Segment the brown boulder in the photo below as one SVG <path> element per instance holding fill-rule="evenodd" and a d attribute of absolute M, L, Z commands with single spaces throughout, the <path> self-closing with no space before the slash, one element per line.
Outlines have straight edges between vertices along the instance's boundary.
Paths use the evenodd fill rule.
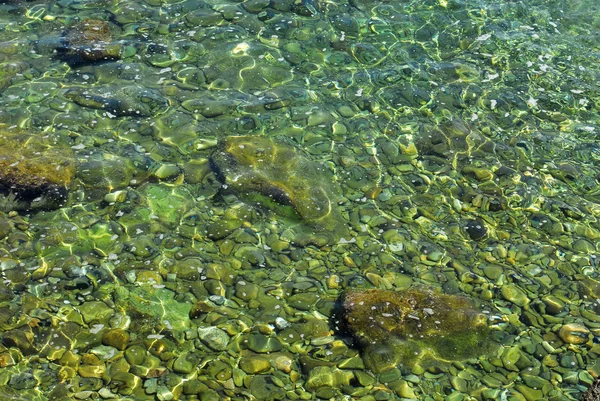
<path fill-rule="evenodd" d="M 429 365 L 473 358 L 492 350 L 495 345 L 490 340 L 490 329 L 487 317 L 478 310 L 470 299 L 460 296 L 440 294 L 428 289 L 412 289 L 404 291 L 371 290 L 350 290 L 345 293 L 342 300 L 342 319 L 345 327 L 364 349 L 363 358 L 368 367 L 376 371 L 382 371 L 400 365 L 410 367 L 416 363 Z"/>
<path fill-rule="evenodd" d="M 74 67 L 84 64 L 98 61 L 120 59 L 122 47 L 120 43 L 111 42 L 112 38 L 110 26 L 108 22 L 102 20 L 90 19 L 86 19 L 73 26 L 66 30 L 62 39 L 62 43 L 57 50 L 62 59 L 70 65 Z"/>
<path fill-rule="evenodd" d="M 68 191 L 74 177 L 76 163 L 74 154 L 68 146 L 62 145 L 49 135 L 43 134 L 31 134 L 16 130 L 0 130 L 0 192 L 3 196 L 0 206 L 4 211 L 36 209 L 43 208 L 50 209 L 57 208 L 65 204 L 67 200 Z"/>

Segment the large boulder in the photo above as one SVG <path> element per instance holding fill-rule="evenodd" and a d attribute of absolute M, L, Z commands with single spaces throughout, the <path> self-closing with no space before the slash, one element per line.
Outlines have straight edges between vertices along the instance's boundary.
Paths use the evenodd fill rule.
<path fill-rule="evenodd" d="M 211 167 L 226 189 L 235 193 L 241 198 L 268 207 L 283 217 L 292 218 L 296 217 L 318 234 L 324 235 L 329 243 L 336 242 L 348 234 L 347 224 L 338 210 L 338 202 L 340 198 L 340 192 L 327 168 L 310 160 L 299 150 L 292 146 L 261 136 L 231 136 L 220 141 L 217 149 L 210 158 Z M 291 211 L 284 206 L 291 206 Z"/>
<path fill-rule="evenodd" d="M 400 365 L 410 367 L 417 363 L 449 362 L 476 357 L 491 349 L 492 344 L 489 340 L 490 329 L 487 317 L 479 311 L 469 299 L 459 296 L 439 294 L 429 289 L 412 289 L 404 291 L 371 290 L 350 290 L 345 293 L 342 300 L 342 317 L 345 327 L 364 349 L 363 357 L 367 366 L 376 371 L 382 371 Z"/>
<path fill-rule="evenodd" d="M 0 207 L 4 211 L 38 209 L 51 209 L 58 208 L 65 204 L 68 199 L 68 191 L 75 174 L 76 162 L 74 154 L 70 147 L 61 143 L 51 135 L 43 133 L 34 134 L 21 131 L 4 129 L 0 131 L 0 192 L 2 196 L 0 200 Z"/>
<path fill-rule="evenodd" d="M 121 55 L 122 45 L 117 42 L 111 42 L 112 37 L 110 24 L 106 21 L 95 19 L 85 19 L 72 26 L 65 31 L 57 50 L 58 55 L 71 66 L 76 67 L 80 65 L 94 62 L 119 59 Z"/>

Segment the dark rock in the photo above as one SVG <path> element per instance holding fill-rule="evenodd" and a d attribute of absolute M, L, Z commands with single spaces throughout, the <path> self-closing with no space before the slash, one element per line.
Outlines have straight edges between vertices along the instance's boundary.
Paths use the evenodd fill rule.
<path fill-rule="evenodd" d="M 71 67 L 75 67 L 86 64 L 100 61 L 120 59 L 122 47 L 120 43 L 111 43 L 112 36 L 110 26 L 106 21 L 93 19 L 88 19 L 82 21 L 70 28 L 65 32 L 61 42 L 57 49 L 57 52 L 62 60 L 68 63 Z"/>
<path fill-rule="evenodd" d="M 484 224 L 481 220 L 475 219 L 477 220 L 472 220 L 468 221 L 465 227 L 466 232 L 467 232 L 472 240 L 477 241 L 484 239 L 487 235 L 487 230 Z"/>

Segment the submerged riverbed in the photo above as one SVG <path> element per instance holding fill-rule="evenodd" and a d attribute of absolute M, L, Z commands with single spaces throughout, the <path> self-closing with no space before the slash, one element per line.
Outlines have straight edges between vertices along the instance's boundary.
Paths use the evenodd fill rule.
<path fill-rule="evenodd" d="M 331 400 L 556 401 L 579 400 L 600 373 L 600 277 L 598 265 L 600 230 L 600 6 L 591 0 L 340 0 L 64 0 L 0 2 L 0 368 L 1 400 Z"/>

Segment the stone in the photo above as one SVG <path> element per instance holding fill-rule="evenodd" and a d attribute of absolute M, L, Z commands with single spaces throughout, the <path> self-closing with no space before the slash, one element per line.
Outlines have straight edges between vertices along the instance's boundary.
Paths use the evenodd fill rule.
<path fill-rule="evenodd" d="M 56 50 L 61 59 L 66 62 L 72 67 L 77 67 L 89 63 L 106 60 L 121 58 L 122 46 L 118 43 L 111 43 L 112 38 L 110 26 L 108 22 L 102 20 L 92 19 L 86 19 L 65 30 L 61 43 Z"/>
<path fill-rule="evenodd" d="M 518 306 L 522 307 L 529 304 L 530 300 L 527 296 L 525 292 L 515 285 L 513 284 L 505 284 L 501 289 L 501 294 L 504 299 Z"/>
<path fill-rule="evenodd" d="M 125 395 L 129 395 L 133 393 L 137 388 L 141 387 L 141 378 L 131 373 L 125 372 L 117 372 L 111 375 L 111 384 L 117 385 L 117 390 L 119 394 Z"/>
<path fill-rule="evenodd" d="M 268 359 L 257 356 L 253 356 L 249 357 L 245 357 L 240 360 L 239 366 L 245 373 L 250 374 L 255 374 L 267 371 L 271 369 L 271 365 Z"/>
<path fill-rule="evenodd" d="M 129 333 L 124 330 L 120 329 L 110 329 L 103 334 L 102 341 L 103 344 L 116 348 L 122 351 L 126 349 L 130 337 Z"/>
<path fill-rule="evenodd" d="M 565 343 L 570 344 L 585 344 L 589 339 L 590 332 L 583 324 L 575 323 L 570 323 L 562 326 L 559 330 L 558 335 Z"/>
<path fill-rule="evenodd" d="M 521 385 L 517 384 L 515 387 L 517 391 L 518 391 L 525 397 L 526 401 L 538 401 L 544 398 L 543 393 L 540 389 L 534 389 L 525 385 Z"/>
<path fill-rule="evenodd" d="M 469 220 L 465 226 L 465 229 L 468 234 L 472 240 L 478 241 L 484 239 L 487 235 L 487 230 L 484 223 L 480 220 Z"/>
<path fill-rule="evenodd" d="M 127 116 L 135 116 L 140 117 L 157 116 L 167 111 L 169 107 L 168 100 L 156 91 L 137 85 L 128 85 L 123 87 L 107 86 L 91 91 L 76 87 L 70 88 L 65 91 L 64 96 L 76 104 L 86 108 L 104 111 L 103 115 L 111 118 Z"/>
<path fill-rule="evenodd" d="M 434 359 L 440 358 L 453 361 L 474 357 L 489 351 L 495 346 L 489 339 L 490 329 L 485 316 L 477 310 L 472 302 L 466 298 L 452 295 L 438 294 L 426 289 L 419 290 L 393 291 L 372 289 L 370 290 L 349 290 L 342 296 L 342 319 L 345 327 L 357 340 L 364 349 L 363 358 L 367 367 L 378 372 L 393 368 L 399 363 L 410 366 L 427 354 Z"/>
<path fill-rule="evenodd" d="M 194 362 L 193 358 L 190 357 L 188 353 L 183 353 L 174 361 L 173 366 L 173 371 L 178 373 L 187 374 L 191 373 L 194 369 L 196 364 Z"/>
<path fill-rule="evenodd" d="M 517 365 L 519 361 L 522 357 L 522 351 L 517 347 L 511 347 L 505 349 L 503 353 L 501 358 L 504 368 L 508 370 L 517 372 L 520 370 Z"/>
<path fill-rule="evenodd" d="M 309 371 L 306 383 L 306 389 L 313 391 L 325 387 L 337 387 L 347 385 L 354 376 L 353 372 L 336 369 L 338 368 L 324 366 L 317 366 Z"/>
<path fill-rule="evenodd" d="M 493 264 L 488 264 L 483 269 L 485 276 L 491 280 L 497 280 L 503 273 L 503 269 L 501 266 Z"/>
<path fill-rule="evenodd" d="M 68 191 L 75 175 L 76 163 L 74 153 L 69 147 L 55 139 L 52 135 L 44 136 L 17 130 L 0 130 L 0 195 L 0 209 L 6 212 L 13 210 L 44 209 L 54 209 L 65 205 L 68 200 Z"/>
<path fill-rule="evenodd" d="M 206 327 L 208 328 L 198 327 L 198 335 L 201 341 L 213 350 L 217 351 L 221 351 L 225 350 L 227 346 L 229 341 L 229 337 L 226 332 L 216 327 Z"/>
<path fill-rule="evenodd" d="M 267 336 L 260 334 L 253 334 L 248 337 L 247 344 L 248 348 L 253 351 L 259 353 L 267 353 L 279 351 L 284 347 L 277 338 Z"/>
<path fill-rule="evenodd" d="M 235 219 L 219 219 L 209 225 L 207 234 L 209 238 L 215 241 L 220 240 L 226 237 L 234 231 L 242 226 L 243 221 Z"/>
<path fill-rule="evenodd" d="M 284 218 L 301 221 L 319 234 L 324 234 L 330 243 L 336 243 L 342 238 L 349 235 L 348 228 L 337 206 L 341 192 L 328 172 L 327 168 L 311 161 L 295 147 L 260 136 L 230 136 L 218 142 L 218 148 L 210 157 L 211 167 L 226 191 L 233 192 L 249 201 L 271 209 Z"/>

